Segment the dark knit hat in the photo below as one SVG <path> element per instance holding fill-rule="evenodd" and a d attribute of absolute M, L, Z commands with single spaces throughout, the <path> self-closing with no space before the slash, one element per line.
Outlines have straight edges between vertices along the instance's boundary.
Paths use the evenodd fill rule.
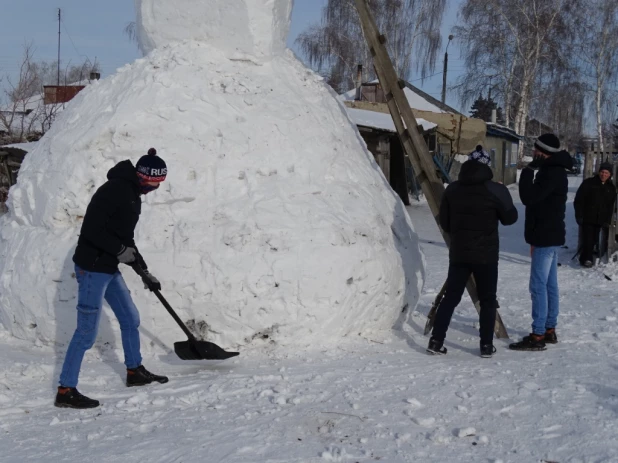
<path fill-rule="evenodd" d="M 547 155 L 551 156 L 552 155 L 561 151 L 560 146 L 560 142 L 557 136 L 551 133 L 547 133 L 538 137 L 534 144 L 535 148 Z"/>
<path fill-rule="evenodd" d="M 479 151 L 478 149 L 470 154 L 468 157 L 469 160 L 474 160 L 481 163 L 486 165 L 489 166 L 491 165 L 491 158 L 489 154 L 485 151 L 481 148 Z"/>
<path fill-rule="evenodd" d="M 150 148 L 147 155 L 142 156 L 138 161 L 136 165 L 137 174 L 139 178 L 145 181 L 156 182 L 161 182 L 165 180 L 167 173 L 166 163 L 161 158 L 157 156 L 157 152 L 155 148 Z"/>
<path fill-rule="evenodd" d="M 612 164 L 608 162 L 605 162 L 601 164 L 599 168 L 599 172 L 603 170 L 609 171 L 610 175 L 613 174 L 613 166 Z"/>

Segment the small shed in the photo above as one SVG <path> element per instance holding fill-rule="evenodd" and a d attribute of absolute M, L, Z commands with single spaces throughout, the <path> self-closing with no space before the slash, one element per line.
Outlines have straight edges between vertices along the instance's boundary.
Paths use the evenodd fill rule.
<path fill-rule="evenodd" d="M 404 154 L 403 148 L 397 135 L 395 126 L 390 114 L 354 108 L 346 107 L 347 113 L 351 120 L 357 127 L 366 144 L 394 191 L 398 193 L 404 204 L 409 205 L 408 191 L 411 191 L 408 182 L 411 180 L 407 174 L 410 170 L 410 163 Z M 436 124 L 417 118 L 417 122 L 427 143 L 437 127 Z"/>
<path fill-rule="evenodd" d="M 492 169 L 494 173 L 494 180 L 503 182 L 506 185 L 516 183 L 517 171 L 517 165 L 520 147 L 523 137 L 519 136 L 515 131 L 507 127 L 492 123 L 487 123 L 487 130 L 484 148 L 490 154 L 492 162 Z"/>
<path fill-rule="evenodd" d="M 66 103 L 73 99 L 79 92 L 86 87 L 83 85 L 70 85 L 58 86 L 51 85 L 47 86 L 44 86 L 44 105 L 57 104 L 61 104 Z"/>
<path fill-rule="evenodd" d="M 17 144 L 2 146 L 0 146 L 0 213 L 4 208 L 4 204 L 7 200 L 9 188 L 16 183 L 19 170 L 24 158 L 28 151 L 31 151 L 37 143 L 23 143 L 21 144 Z"/>

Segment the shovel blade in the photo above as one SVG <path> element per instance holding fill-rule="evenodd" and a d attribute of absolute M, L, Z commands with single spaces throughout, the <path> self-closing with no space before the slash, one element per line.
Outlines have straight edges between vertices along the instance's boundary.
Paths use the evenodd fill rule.
<path fill-rule="evenodd" d="M 239 352 L 230 352 L 226 351 L 217 345 L 213 343 L 205 341 L 184 341 L 174 343 L 174 349 L 177 356 L 183 360 L 224 360 L 239 355 Z"/>

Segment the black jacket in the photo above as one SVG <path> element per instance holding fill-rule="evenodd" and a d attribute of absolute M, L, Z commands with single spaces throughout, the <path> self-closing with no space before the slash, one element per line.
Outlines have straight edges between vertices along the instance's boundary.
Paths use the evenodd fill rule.
<path fill-rule="evenodd" d="M 511 225 L 517 221 L 518 214 L 508 190 L 504 185 L 491 181 L 494 175 L 488 166 L 473 160 L 469 160 L 462 165 L 458 180 L 447 187 L 442 199 L 439 218 L 442 229 L 450 234 L 451 242 L 449 259 L 453 263 L 488 264 L 497 262 L 499 258 L 499 243 L 498 224 L 499 220 L 503 225 Z"/>
<path fill-rule="evenodd" d="M 567 151 L 560 151 L 541 162 L 539 170 L 535 177 L 533 169 L 524 168 L 521 174 L 519 185 L 519 192 L 522 203 L 526 206 L 525 239 L 528 244 L 539 247 L 560 246 L 564 245 L 566 236 L 565 221 L 565 216 L 568 188 L 568 182 L 566 170 L 572 170 L 573 160 Z"/>
<path fill-rule="evenodd" d="M 603 226 L 610 223 L 612 218 L 616 196 L 616 189 L 611 180 L 606 181 L 604 185 L 597 174 L 597 176 L 584 180 L 578 190 L 574 202 L 575 214 L 578 224 L 587 224 L 599 226 Z"/>
<path fill-rule="evenodd" d="M 141 202 L 138 178 L 134 167 L 128 159 L 119 163 L 110 170 L 107 175 L 108 181 L 95 192 L 87 208 L 73 260 L 75 264 L 87 271 L 112 274 L 118 271 L 118 261 L 117 256 L 125 246 L 135 247 L 134 236 L 134 231 L 141 212 Z M 139 259 L 142 266 L 147 268 L 140 255 Z"/>

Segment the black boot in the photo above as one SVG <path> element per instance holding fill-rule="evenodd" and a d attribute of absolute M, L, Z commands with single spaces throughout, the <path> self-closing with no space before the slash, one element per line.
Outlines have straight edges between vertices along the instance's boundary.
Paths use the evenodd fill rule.
<path fill-rule="evenodd" d="M 99 401 L 87 397 L 83 395 L 75 388 L 59 387 L 58 390 L 54 405 L 60 408 L 67 408 L 84 409 L 95 408 L 100 405 Z"/>
<path fill-rule="evenodd" d="M 141 386 L 149 384 L 153 382 L 157 382 L 163 384 L 168 382 L 168 378 L 165 376 L 156 375 L 151 373 L 142 365 L 134 369 L 127 369 L 127 378 L 126 383 L 127 387 L 137 386 Z"/>
<path fill-rule="evenodd" d="M 496 351 L 496 348 L 492 345 L 494 344 L 484 344 L 480 346 L 480 354 L 482 358 L 491 358 Z"/>
<path fill-rule="evenodd" d="M 443 342 L 439 341 L 432 337 L 429 342 L 428 346 L 426 350 L 429 353 L 433 355 L 443 355 L 447 353 L 447 349 L 443 347 Z"/>
<path fill-rule="evenodd" d="M 510 344 L 508 348 L 512 350 L 525 351 L 542 351 L 546 350 L 546 346 L 544 338 L 544 335 L 531 334 L 523 338 L 521 342 Z"/>
<path fill-rule="evenodd" d="M 557 344 L 558 342 L 557 336 L 554 328 L 549 328 L 551 329 L 546 329 L 545 336 L 544 334 L 544 339 L 545 343 L 553 344 Z"/>

